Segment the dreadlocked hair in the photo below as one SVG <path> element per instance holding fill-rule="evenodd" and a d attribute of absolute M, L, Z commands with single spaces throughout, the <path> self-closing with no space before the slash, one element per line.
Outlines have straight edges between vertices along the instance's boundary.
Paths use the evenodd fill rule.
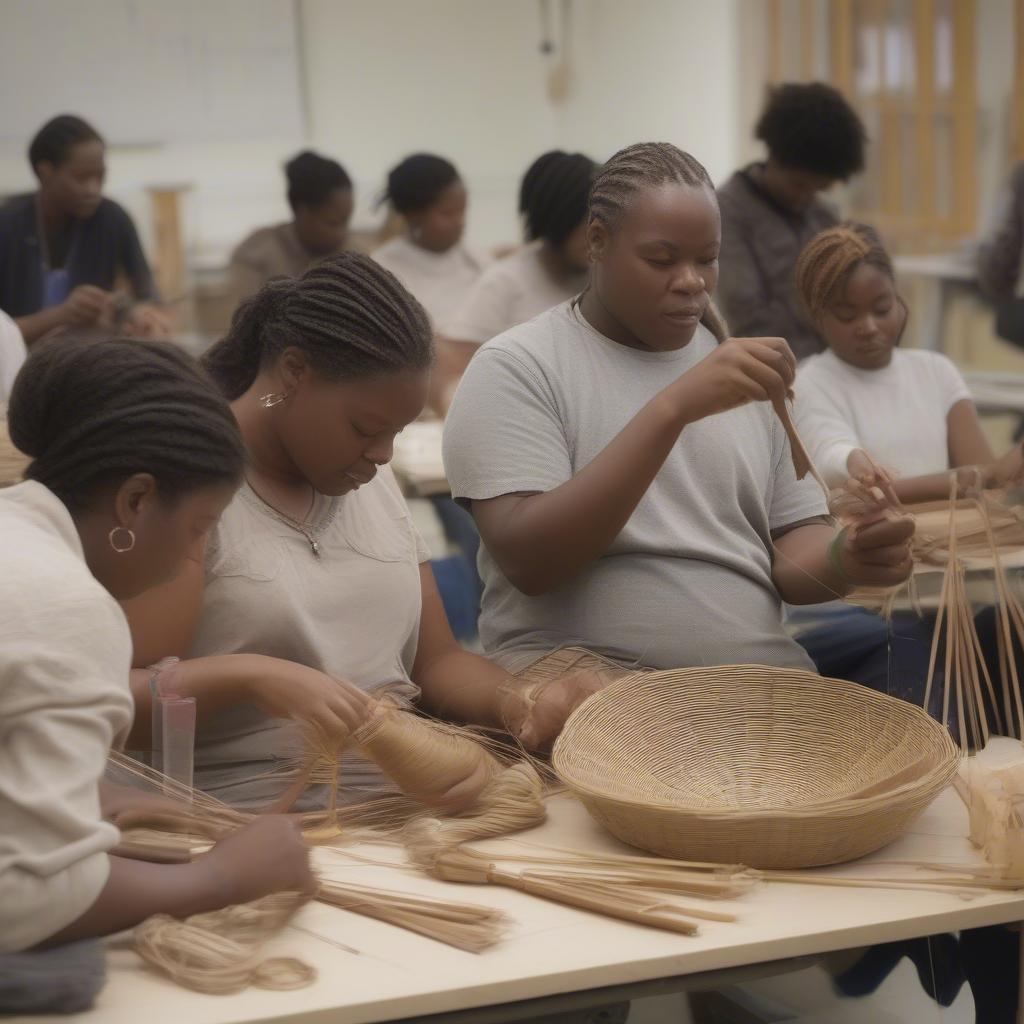
<path fill-rule="evenodd" d="M 586 220 L 588 196 L 597 166 L 593 160 L 581 153 L 567 153 L 558 149 L 543 154 L 534 161 L 524 175 L 520 188 L 519 211 L 523 217 L 528 241 L 543 240 L 554 246 L 561 246 L 577 227 Z"/>
<path fill-rule="evenodd" d="M 201 486 L 238 483 L 244 464 L 244 445 L 231 409 L 195 361 L 171 343 L 119 338 L 90 341 L 69 334 L 35 347 L 16 378 L 7 412 L 11 441 L 31 459 L 24 477 L 44 484 L 73 512 L 87 506 L 98 487 L 144 472 L 153 475 L 162 498 L 170 501 Z"/>
<path fill-rule="evenodd" d="M 895 274 L 891 258 L 875 230 L 868 225 L 854 222 L 847 222 L 822 232 L 810 241 L 800 254 L 795 269 L 797 290 L 811 320 L 819 328 L 830 301 L 858 267 L 863 264 L 875 266 L 894 282 Z M 897 296 L 901 304 L 905 306 L 904 300 Z"/>
<path fill-rule="evenodd" d="M 669 142 L 636 143 L 619 151 L 611 157 L 597 173 L 589 196 L 589 218 L 603 224 L 609 232 L 613 230 L 633 197 L 645 189 L 670 184 L 679 184 L 699 189 L 706 188 L 714 198 L 714 185 L 706 169 L 697 159 Z M 701 322 L 721 344 L 728 336 L 728 329 L 724 319 L 713 303 L 709 303 Z"/>
<path fill-rule="evenodd" d="M 274 365 L 287 348 L 300 349 L 315 370 L 331 380 L 367 377 L 403 370 L 427 370 L 433 363 L 432 332 L 424 309 L 393 275 L 368 256 L 360 253 L 344 252 L 314 264 L 300 278 L 274 278 L 236 309 L 228 333 L 207 352 L 202 362 L 229 401 L 238 398 L 250 388 L 262 368 Z"/>

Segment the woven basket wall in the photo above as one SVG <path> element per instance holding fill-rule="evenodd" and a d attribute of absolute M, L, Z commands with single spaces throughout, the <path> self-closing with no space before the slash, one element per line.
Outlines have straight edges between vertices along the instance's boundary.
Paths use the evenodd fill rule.
<path fill-rule="evenodd" d="M 555 746 L 552 762 L 557 773 L 601 824 L 624 842 L 664 856 L 772 868 L 802 868 L 853 860 L 893 841 L 950 781 L 958 764 L 958 751 L 945 729 L 918 708 L 851 683 L 823 678 L 809 672 L 754 666 L 723 666 L 633 674 L 617 681 L 590 699 L 572 715 Z"/>

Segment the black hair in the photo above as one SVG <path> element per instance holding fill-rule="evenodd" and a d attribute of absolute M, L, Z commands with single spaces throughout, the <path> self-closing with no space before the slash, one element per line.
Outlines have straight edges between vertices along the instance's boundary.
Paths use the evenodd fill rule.
<path fill-rule="evenodd" d="M 524 219 L 527 239 L 531 241 L 540 239 L 559 247 L 586 218 L 588 197 L 597 166 L 593 160 L 582 154 L 554 150 L 543 154 L 533 162 L 525 174 L 520 187 L 519 210 Z"/>
<path fill-rule="evenodd" d="M 305 352 L 315 370 L 334 380 L 374 376 L 403 369 L 426 370 L 433 362 L 432 331 L 424 309 L 390 272 L 364 253 L 344 252 L 313 264 L 300 278 L 274 278 L 236 309 L 227 335 L 208 350 L 202 362 L 229 400 L 234 400 L 248 390 L 262 367 L 272 365 L 287 348 L 293 347 Z"/>
<path fill-rule="evenodd" d="M 306 150 L 298 154 L 286 163 L 285 171 L 288 184 L 287 195 L 289 204 L 294 211 L 299 204 L 315 208 L 328 200 L 332 192 L 338 189 L 352 190 L 352 182 L 347 172 L 338 162 L 322 156 L 312 151 Z"/>
<path fill-rule="evenodd" d="M 386 190 L 381 200 L 389 202 L 399 214 L 406 215 L 424 210 L 433 205 L 447 188 L 460 181 L 458 171 L 450 161 L 432 154 L 420 153 L 405 158 L 389 172 Z"/>
<path fill-rule="evenodd" d="M 69 158 L 72 148 L 79 143 L 96 141 L 103 143 L 102 136 L 88 123 L 76 115 L 64 114 L 53 118 L 40 128 L 32 140 L 28 150 L 28 159 L 34 172 L 40 163 L 46 161 L 56 166 L 60 166 Z"/>
<path fill-rule="evenodd" d="M 202 486 L 240 481 L 243 469 L 245 448 L 230 408 L 195 360 L 171 343 L 118 338 L 87 342 L 73 335 L 64 335 L 35 347 L 18 374 L 11 393 L 8 414 L 9 435 L 16 447 L 33 459 L 24 475 L 47 486 L 74 512 L 86 507 L 99 486 L 140 473 L 152 473 L 162 497 L 169 501 Z"/>
<path fill-rule="evenodd" d="M 706 169 L 697 159 L 670 143 L 636 143 L 617 152 L 599 170 L 592 186 L 589 201 L 589 219 L 599 221 L 609 230 L 613 230 L 627 205 L 636 194 L 646 188 L 675 183 L 695 188 L 706 188 L 714 199 L 714 185 Z M 713 304 L 709 303 L 701 322 L 707 327 L 719 342 L 726 340 L 727 328 L 724 319 Z"/>
<path fill-rule="evenodd" d="M 773 89 L 755 129 L 755 137 L 766 144 L 770 156 L 782 166 L 803 170 L 832 179 L 845 181 L 864 167 L 866 138 L 864 126 L 856 112 L 836 89 L 823 83 L 787 83 Z"/>

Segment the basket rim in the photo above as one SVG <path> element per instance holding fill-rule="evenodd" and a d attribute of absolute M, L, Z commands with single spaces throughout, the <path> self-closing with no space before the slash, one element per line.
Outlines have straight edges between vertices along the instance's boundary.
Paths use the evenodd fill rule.
<path fill-rule="evenodd" d="M 915 705 L 846 680 L 835 679 L 802 669 L 745 664 L 634 672 L 610 683 L 581 704 L 568 719 L 552 750 L 551 764 L 559 779 L 573 792 L 626 808 L 639 808 L 718 822 L 724 819 L 740 820 L 836 818 L 853 813 L 888 807 L 933 790 L 937 793 L 947 785 L 958 769 L 962 755 L 946 729 Z M 619 689 L 659 681 L 650 679 L 664 672 L 674 675 L 718 676 L 739 670 L 765 672 L 777 678 L 798 679 L 840 690 L 898 713 L 903 719 L 916 721 L 936 742 L 935 751 L 937 763 L 927 772 L 890 790 L 862 798 L 855 797 L 820 801 L 793 807 L 770 805 L 746 809 L 731 807 L 717 808 L 665 800 L 661 797 L 629 798 L 587 785 L 565 763 L 565 750 L 572 737 L 574 719 L 581 718 L 583 710 L 606 703 Z"/>

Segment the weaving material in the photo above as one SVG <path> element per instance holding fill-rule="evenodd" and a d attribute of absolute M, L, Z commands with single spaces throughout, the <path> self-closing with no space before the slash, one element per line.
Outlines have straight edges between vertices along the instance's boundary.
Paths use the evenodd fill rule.
<path fill-rule="evenodd" d="M 916 707 L 847 682 L 825 679 L 809 672 L 760 666 L 724 666 L 633 674 L 592 697 L 572 715 L 555 746 L 552 766 L 599 823 L 628 844 L 668 857 L 773 868 L 800 868 L 844 862 L 867 854 L 893 841 L 949 782 L 957 768 L 957 749 L 944 729 Z"/>

